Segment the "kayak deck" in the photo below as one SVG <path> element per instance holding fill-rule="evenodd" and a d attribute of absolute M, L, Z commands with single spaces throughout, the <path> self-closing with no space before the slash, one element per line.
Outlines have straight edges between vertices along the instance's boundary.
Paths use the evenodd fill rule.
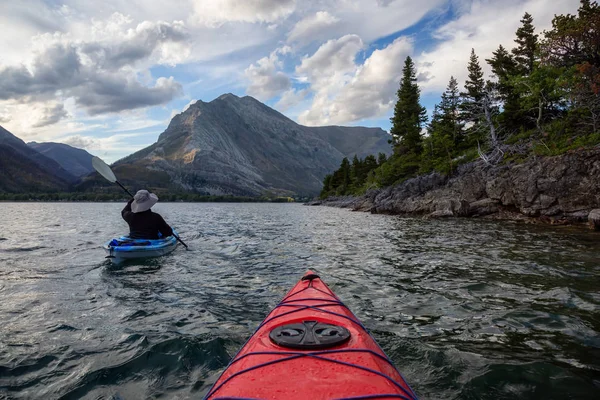
<path fill-rule="evenodd" d="M 239 351 L 206 396 L 205 399 L 230 399 L 234 398 L 255 399 L 358 399 L 381 398 L 417 399 L 415 394 L 363 325 L 317 275 L 309 271 L 273 310 L 259 326 L 254 334 Z"/>
<path fill-rule="evenodd" d="M 163 256 L 171 252 L 177 247 L 177 239 L 173 236 L 169 236 L 165 238 L 157 239 L 132 239 L 126 236 L 122 236 L 104 244 L 103 248 L 108 255 L 107 258 L 109 258 L 114 262 L 121 262 L 127 259 L 132 259 Z"/>

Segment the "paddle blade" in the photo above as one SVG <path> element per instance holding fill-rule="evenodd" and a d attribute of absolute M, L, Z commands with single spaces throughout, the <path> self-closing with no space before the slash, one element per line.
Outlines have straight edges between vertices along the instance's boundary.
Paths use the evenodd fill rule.
<path fill-rule="evenodd" d="M 117 179 L 116 177 L 109 166 L 102 160 L 95 156 L 92 159 L 92 165 L 95 170 L 106 179 L 111 182 L 114 183 L 118 180 Z"/>

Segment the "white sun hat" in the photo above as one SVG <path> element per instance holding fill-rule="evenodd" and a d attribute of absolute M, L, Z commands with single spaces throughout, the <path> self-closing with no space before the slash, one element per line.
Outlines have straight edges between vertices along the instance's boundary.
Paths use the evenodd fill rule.
<path fill-rule="evenodd" d="M 151 193 L 146 190 L 140 190 L 134 195 L 134 200 L 131 205 L 132 212 L 137 213 L 143 212 L 148 210 L 158 202 L 158 197 L 153 193 Z"/>

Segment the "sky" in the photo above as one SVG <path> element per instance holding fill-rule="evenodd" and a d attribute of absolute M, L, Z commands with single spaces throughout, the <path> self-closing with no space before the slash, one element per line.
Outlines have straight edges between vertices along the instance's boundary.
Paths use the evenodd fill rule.
<path fill-rule="evenodd" d="M 422 103 L 431 112 L 452 75 L 463 85 L 470 52 L 474 49 L 487 75 L 491 72 L 485 61 L 500 44 L 509 49 L 514 47 L 515 32 L 525 11 L 533 15 L 537 34 L 549 29 L 554 14 L 576 13 L 580 0 L 172 0 L 168 1 L 128 0 L 24 0 L 18 1 L 0 0 L 0 119 L 0 125 L 27 142 L 62 142 L 81 148 L 112 162 L 155 142 L 172 118 L 197 100 L 210 101 L 225 93 L 254 97 L 301 124 L 313 126 L 336 125 L 380 127 L 388 131 L 405 58 L 411 55 L 416 65 Z"/>

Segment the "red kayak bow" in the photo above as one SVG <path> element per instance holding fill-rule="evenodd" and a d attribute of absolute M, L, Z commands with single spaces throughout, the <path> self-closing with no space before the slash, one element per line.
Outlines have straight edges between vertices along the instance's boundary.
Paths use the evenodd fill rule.
<path fill-rule="evenodd" d="M 400 399 L 413 400 L 418 398 L 364 326 L 317 275 L 309 270 L 267 317 L 233 359 L 204 399 L 283 399 L 287 400 L 326 399 Z"/>

